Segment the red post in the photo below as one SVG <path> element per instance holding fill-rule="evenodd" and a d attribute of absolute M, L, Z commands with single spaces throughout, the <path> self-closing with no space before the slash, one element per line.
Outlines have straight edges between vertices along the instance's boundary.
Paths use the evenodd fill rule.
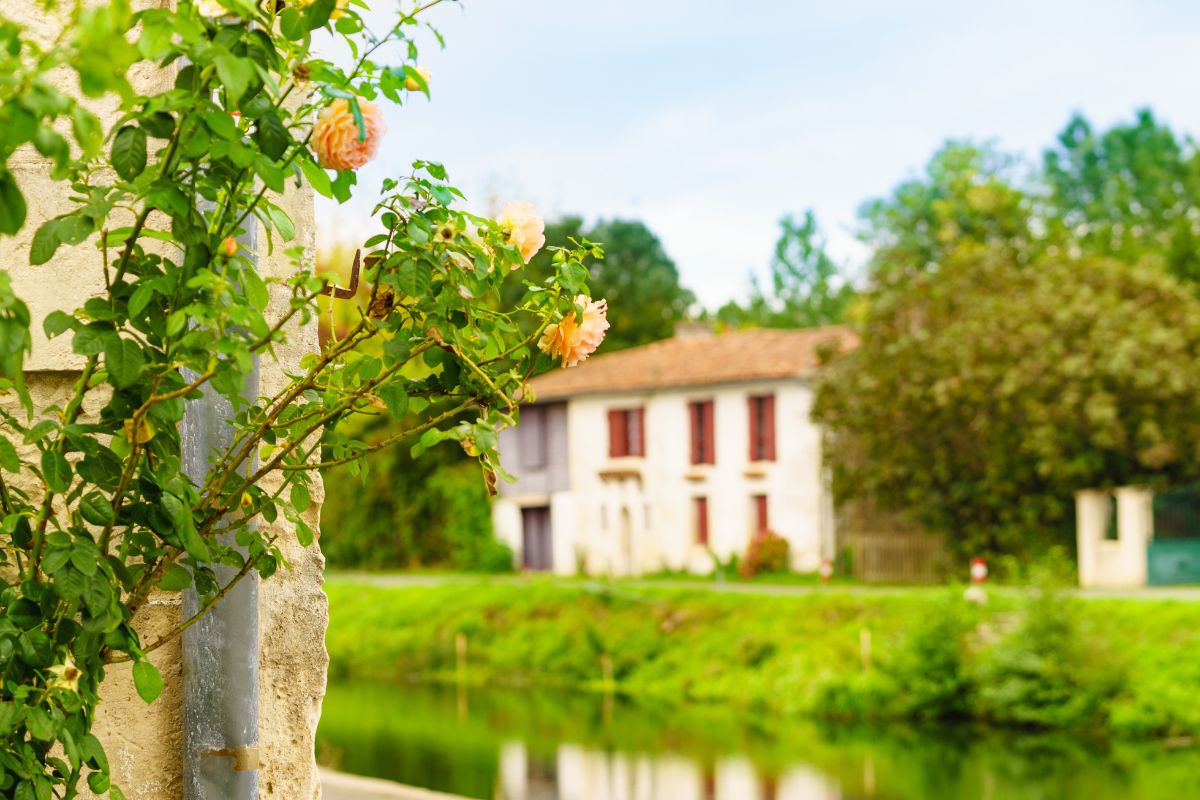
<path fill-rule="evenodd" d="M 819 571 L 819 575 L 822 582 L 828 582 L 832 578 L 834 571 L 833 564 L 830 558 L 822 559 Z"/>
<path fill-rule="evenodd" d="M 980 557 L 972 558 L 970 569 L 972 582 L 976 584 L 981 584 L 985 583 L 988 576 L 988 569 L 986 560 Z"/>

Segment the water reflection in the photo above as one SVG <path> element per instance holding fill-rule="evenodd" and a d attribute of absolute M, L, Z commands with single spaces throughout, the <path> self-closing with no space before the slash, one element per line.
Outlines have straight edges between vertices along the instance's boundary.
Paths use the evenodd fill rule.
<path fill-rule="evenodd" d="M 919 800 L 1151 800 L 1200 796 L 1200 755 L 1195 748 L 1168 749 L 1155 743 L 1113 743 L 1081 737 L 1003 733 L 976 728 L 924 729 L 902 726 L 875 727 L 787 721 L 717 707 L 627 702 L 617 699 L 536 690 L 458 690 L 427 686 L 332 685 L 329 690 L 319 733 L 318 759 L 345 771 L 385 778 L 483 800 Z"/>
<path fill-rule="evenodd" d="M 760 798 L 764 800 L 839 800 L 845 797 L 834 780 L 810 768 L 799 766 L 791 767 L 779 776 L 761 776 L 749 759 L 741 757 L 725 758 L 710 766 L 704 766 L 679 755 L 611 753 L 574 745 L 562 745 L 552 758 L 543 758 L 529 752 L 523 743 L 511 740 L 501 746 L 498 800 L 660 800 L 665 797 L 686 800 L 715 800 Z"/>

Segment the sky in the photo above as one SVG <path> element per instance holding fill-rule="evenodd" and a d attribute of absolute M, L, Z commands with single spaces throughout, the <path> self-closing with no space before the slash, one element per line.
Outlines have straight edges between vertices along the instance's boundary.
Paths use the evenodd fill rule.
<path fill-rule="evenodd" d="M 766 273 L 781 217 L 814 209 L 836 259 L 860 265 L 865 253 L 855 237 L 858 206 L 915 174 L 946 138 L 988 141 L 1033 160 L 1077 110 L 1103 128 L 1147 106 L 1178 131 L 1200 133 L 1200 3 L 1123 0 L 908 0 L 655 0 L 467 0 L 444 3 L 424 15 L 447 39 L 444 51 L 430 35 L 419 36 L 421 65 L 432 71 L 432 103 L 417 95 L 406 107 L 386 110 L 389 130 L 376 160 L 359 171 L 359 196 L 345 206 L 323 201 L 317 210 L 322 243 L 367 235 L 374 194 L 385 176 L 405 174 L 414 158 L 442 161 L 474 212 L 486 213 L 513 199 L 532 202 L 548 217 L 640 218 L 660 237 L 687 285 L 709 309 L 747 294 L 750 272 Z M 372 0 L 372 26 L 382 30 L 393 0 Z"/>

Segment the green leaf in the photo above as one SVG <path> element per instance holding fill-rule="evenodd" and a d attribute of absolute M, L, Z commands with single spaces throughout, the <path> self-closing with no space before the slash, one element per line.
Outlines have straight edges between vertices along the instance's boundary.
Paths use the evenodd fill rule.
<path fill-rule="evenodd" d="M 311 506 L 311 497 L 308 489 L 305 485 L 298 483 L 294 483 L 290 491 L 292 505 L 298 513 L 303 513 Z"/>
<path fill-rule="evenodd" d="M 190 509 L 177 496 L 165 492 L 160 499 L 160 504 L 164 512 L 171 521 L 174 529 L 179 535 L 183 545 L 189 555 L 200 561 L 208 561 L 211 557 L 210 551 L 206 543 L 196 530 Z"/>
<path fill-rule="evenodd" d="M 294 224 L 291 219 L 279 206 L 267 205 L 265 210 L 268 217 L 285 242 L 292 241 L 295 237 L 295 229 Z"/>
<path fill-rule="evenodd" d="M 407 295 L 415 297 L 425 295 L 430 288 L 432 277 L 432 272 L 430 267 L 426 262 L 410 259 L 401 264 L 397 271 L 396 278 L 398 288 Z"/>
<path fill-rule="evenodd" d="M 173 564 L 168 567 L 160 581 L 160 588 L 166 591 L 178 591 L 186 589 L 192 584 L 192 577 L 190 572 L 183 567 L 177 564 Z"/>
<path fill-rule="evenodd" d="M 175 130 L 175 121 L 173 116 L 165 111 L 157 111 L 140 120 L 140 126 L 149 135 L 161 139 L 169 139 Z"/>
<path fill-rule="evenodd" d="M 280 29 L 282 34 L 291 41 L 298 41 L 304 38 L 308 31 L 308 29 L 300 12 L 293 7 L 284 8 L 284 10 L 280 16 Z"/>
<path fill-rule="evenodd" d="M 56 310 L 49 313 L 43 321 L 43 330 L 47 338 L 53 338 L 73 328 L 75 324 L 75 320 L 73 316 L 60 310 Z"/>
<path fill-rule="evenodd" d="M 27 211 L 23 196 L 12 174 L 5 170 L 0 170 L 0 234 L 12 235 L 17 233 L 24 224 Z"/>
<path fill-rule="evenodd" d="M 132 670 L 135 687 L 140 697 L 147 703 L 151 703 L 161 694 L 163 687 L 163 681 L 161 675 L 155 666 L 147 660 L 143 659 L 135 662 Z"/>
<path fill-rule="evenodd" d="M 274 160 L 281 158 L 291 141 L 291 137 L 286 127 L 276 113 L 272 111 L 263 115 L 257 122 L 254 138 L 263 154 Z"/>
<path fill-rule="evenodd" d="M 111 152 L 112 164 L 118 175 L 127 180 L 133 180 L 144 171 L 147 161 L 147 145 L 146 134 L 142 129 L 132 125 L 126 125 L 118 133 L 114 139 Z"/>
<path fill-rule="evenodd" d="M 301 170 L 312 187 L 317 193 L 324 197 L 329 198 L 333 197 L 330 178 L 326 170 L 314 162 L 306 159 L 300 159 L 299 162 Z"/>
<path fill-rule="evenodd" d="M 227 52 L 217 53 L 214 61 L 218 75 L 226 88 L 231 104 L 235 104 L 245 95 L 256 75 L 253 65 L 247 59 L 239 58 Z"/>
<path fill-rule="evenodd" d="M 260 275 L 253 268 L 247 268 L 241 273 L 246 297 L 253 307 L 261 311 L 265 310 L 269 302 L 269 292 Z"/>
<path fill-rule="evenodd" d="M 209 111 L 204 114 L 204 121 L 206 125 L 214 134 L 223 139 L 233 141 L 241 138 L 241 132 L 234 120 L 228 113 L 217 111 Z"/>
<path fill-rule="evenodd" d="M 46 221 L 36 232 L 32 240 L 29 259 L 32 266 L 47 263 L 61 244 L 77 244 L 81 242 L 94 231 L 94 223 L 91 218 L 76 214 L 57 217 Z"/>
<path fill-rule="evenodd" d="M 54 739 L 54 727 L 52 719 L 43 708 L 36 706 L 29 710 L 26 720 L 26 726 L 30 734 L 35 738 L 44 741 L 50 741 Z"/>
<path fill-rule="evenodd" d="M 308 547 L 312 542 L 314 538 L 314 533 L 311 527 L 302 520 L 297 520 L 296 527 L 297 541 L 303 547 Z"/>
<path fill-rule="evenodd" d="M 337 4 L 337 0 L 317 0 L 308 6 L 305 12 L 307 19 L 307 25 L 310 30 L 314 30 L 327 24 L 332 14 L 336 10 Z"/>
<path fill-rule="evenodd" d="M 60 596 L 68 600 L 72 600 L 81 597 L 87 587 L 87 579 L 81 572 L 72 566 L 64 566 L 54 573 L 54 586 Z"/>
<path fill-rule="evenodd" d="M 153 287 L 147 284 L 140 284 L 131 296 L 128 302 L 128 311 L 131 318 L 135 318 L 140 317 L 152 298 L 155 292 Z"/>
<path fill-rule="evenodd" d="M 53 492 L 61 494 L 66 492 L 69 487 L 73 473 L 69 463 L 63 455 L 53 450 L 47 450 L 42 453 L 41 460 L 41 468 L 48 488 Z"/>
<path fill-rule="evenodd" d="M 125 794 L 115 785 L 109 787 L 109 800 L 127 800 Z"/>
<path fill-rule="evenodd" d="M 72 128 L 73 134 L 83 153 L 86 158 L 94 157 L 99 151 L 102 143 L 102 130 L 100 120 L 95 114 L 80 106 L 76 105 L 72 110 Z"/>
<path fill-rule="evenodd" d="M 95 525 L 105 525 L 111 520 L 113 513 L 113 508 L 109 500 L 99 492 L 90 492 L 80 501 L 79 508 L 80 514 L 86 522 Z"/>
<path fill-rule="evenodd" d="M 107 342 L 104 349 L 105 364 L 111 382 L 119 388 L 126 388 L 132 386 L 140 379 L 142 371 L 145 365 L 144 357 L 140 346 L 132 340 L 115 337 Z"/>
<path fill-rule="evenodd" d="M 104 772 L 93 772 L 89 774 L 87 779 L 88 785 L 93 793 L 101 794 L 107 790 L 110 786 L 110 778 L 108 774 Z"/>
<path fill-rule="evenodd" d="M 385 385 L 378 390 L 378 394 L 387 406 L 392 417 L 398 420 L 403 418 L 407 412 L 408 402 L 408 396 L 404 389 L 396 385 Z"/>
<path fill-rule="evenodd" d="M 12 473 L 18 473 L 21 468 L 21 463 L 15 447 L 11 441 L 6 437 L 0 435 L 0 467 L 6 471 Z"/>

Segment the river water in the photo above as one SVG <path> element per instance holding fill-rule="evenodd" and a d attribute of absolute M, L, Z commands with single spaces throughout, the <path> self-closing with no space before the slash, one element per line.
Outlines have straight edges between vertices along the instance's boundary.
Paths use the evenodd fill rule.
<path fill-rule="evenodd" d="M 1183 742 L 1113 742 L 1081 736 L 1003 732 L 973 727 L 870 726 L 786 720 L 721 707 L 660 704 L 534 689 L 522 691 L 413 685 L 355 685 L 330 685 L 318 736 L 318 760 L 341 770 L 485 800 L 929 800 L 1143 800 L 1200 798 L 1200 749 Z"/>

